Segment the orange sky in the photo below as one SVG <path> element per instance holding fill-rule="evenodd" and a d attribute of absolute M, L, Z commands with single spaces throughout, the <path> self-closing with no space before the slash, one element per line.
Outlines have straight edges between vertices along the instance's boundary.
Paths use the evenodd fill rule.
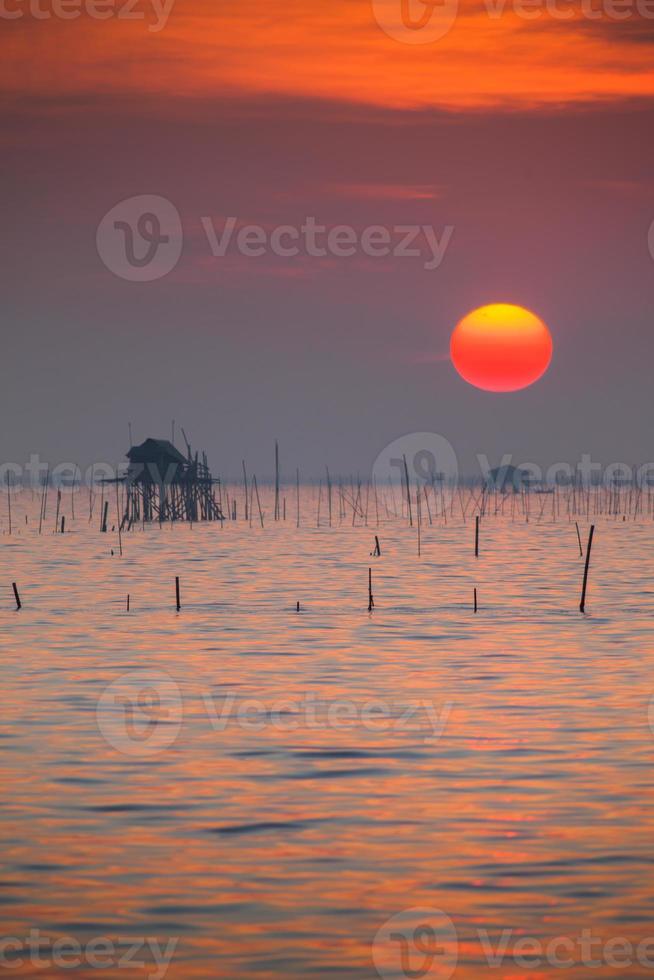
<path fill-rule="evenodd" d="M 328 3 L 270 0 L 262 4 L 217 4 L 208 0 L 177 0 L 163 29 L 149 30 L 158 22 L 150 0 L 140 0 L 134 12 L 144 19 L 93 19 L 86 12 L 75 20 L 37 19 L 29 15 L 29 0 L 4 0 L 5 9 L 22 9 L 23 17 L 4 22 L 0 83 L 5 93 L 35 95 L 149 93 L 189 96 L 272 94 L 320 98 L 402 108 L 438 106 L 464 107 L 546 105 L 643 97 L 654 95 L 654 20 L 644 18 L 634 9 L 622 23 L 604 15 L 596 21 L 582 15 L 578 6 L 572 22 L 543 13 L 535 20 L 516 15 L 509 0 L 504 14 L 492 18 L 483 3 L 462 1 L 451 31 L 431 43 L 403 43 L 388 36 L 377 23 L 370 0 L 332 0 Z M 376 0 L 383 19 L 399 17 L 399 1 Z M 53 0 L 37 0 L 47 10 Z M 126 0 L 116 0 L 116 11 L 121 10 Z"/>

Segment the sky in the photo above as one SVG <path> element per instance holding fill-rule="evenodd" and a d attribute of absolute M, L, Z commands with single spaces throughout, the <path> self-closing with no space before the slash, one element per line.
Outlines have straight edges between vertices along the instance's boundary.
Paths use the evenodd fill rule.
<path fill-rule="evenodd" d="M 50 463 L 120 461 L 129 446 L 128 422 L 135 441 L 184 428 L 194 446 L 206 449 L 215 472 L 237 477 L 243 457 L 261 475 L 271 473 L 275 438 L 287 473 L 366 473 L 385 446 L 409 432 L 436 432 L 453 445 L 462 471 L 474 473 L 480 452 L 494 464 L 509 453 L 514 463 L 576 461 L 585 453 L 603 463 L 654 461 L 652 430 L 654 338 L 654 0 L 483 0 L 446 0 L 434 7 L 409 0 L 331 0 L 328 4 L 275 0 L 254 6 L 186 0 L 1 0 L 0 77 L 2 184 L 2 460 L 21 464 L 35 453 Z M 449 360 L 449 338 L 457 322 L 472 309 L 493 301 L 524 305 L 546 321 L 555 343 L 550 371 L 530 388 L 507 395 L 481 391 L 462 381 Z M 130 237 L 136 262 L 125 264 Z M 304 228 L 325 228 L 311 241 Z M 149 245 L 162 249 L 147 263 Z"/>

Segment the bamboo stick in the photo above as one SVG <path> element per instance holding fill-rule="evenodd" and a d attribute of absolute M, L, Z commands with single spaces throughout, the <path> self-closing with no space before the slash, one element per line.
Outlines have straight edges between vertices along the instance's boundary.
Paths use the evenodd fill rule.
<path fill-rule="evenodd" d="M 591 525 L 590 530 L 586 553 L 586 557 L 583 581 L 582 593 L 580 605 L 580 612 L 584 614 L 585 610 L 588 578 L 588 577 L 593 539 L 595 529 L 595 525 Z"/>

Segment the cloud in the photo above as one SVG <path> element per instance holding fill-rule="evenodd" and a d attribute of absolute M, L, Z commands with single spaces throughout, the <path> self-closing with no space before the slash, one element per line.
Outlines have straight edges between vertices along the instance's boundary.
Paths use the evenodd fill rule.
<path fill-rule="evenodd" d="M 333 185 L 325 189 L 335 195 L 349 198 L 394 201 L 428 201 L 437 200 L 442 197 L 442 191 L 434 185 L 386 184 L 371 181 L 370 183 Z"/>
<path fill-rule="evenodd" d="M 452 28 L 442 37 L 428 44 L 403 43 L 387 35 L 375 18 L 373 3 L 332 0 L 327 4 L 307 4 L 301 0 L 269 0 L 261 5 L 217 4 L 210 0 L 177 0 L 163 29 L 152 33 L 154 0 L 139 0 L 142 19 L 96 20 L 84 13 L 75 20 L 35 20 L 24 6 L 22 18 L 3 23 L 5 49 L 0 70 L 0 90 L 17 95 L 73 96 L 107 94 L 142 97 L 150 95 L 186 100 L 198 97 L 225 99 L 281 97 L 413 110 L 434 107 L 465 110 L 493 107 L 548 107 L 582 102 L 651 98 L 654 94 L 654 71 L 652 67 L 653 22 L 636 16 L 628 21 L 590 20 L 576 11 L 573 20 L 558 20 L 543 10 L 539 19 L 527 19 L 515 12 L 515 0 L 461 0 Z M 123 0 L 116 0 L 115 11 L 120 12 Z"/>

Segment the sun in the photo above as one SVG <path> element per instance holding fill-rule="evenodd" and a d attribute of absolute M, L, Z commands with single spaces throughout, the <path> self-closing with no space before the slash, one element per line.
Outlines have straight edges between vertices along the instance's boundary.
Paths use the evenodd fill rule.
<path fill-rule="evenodd" d="M 546 324 L 535 314 L 520 306 L 502 303 L 496 303 L 476 308 L 460 320 L 453 332 L 450 345 L 451 360 L 463 379 L 482 390 L 497 392 L 512 392 L 528 387 L 540 378 L 549 367 L 553 349 L 552 337 Z"/>

